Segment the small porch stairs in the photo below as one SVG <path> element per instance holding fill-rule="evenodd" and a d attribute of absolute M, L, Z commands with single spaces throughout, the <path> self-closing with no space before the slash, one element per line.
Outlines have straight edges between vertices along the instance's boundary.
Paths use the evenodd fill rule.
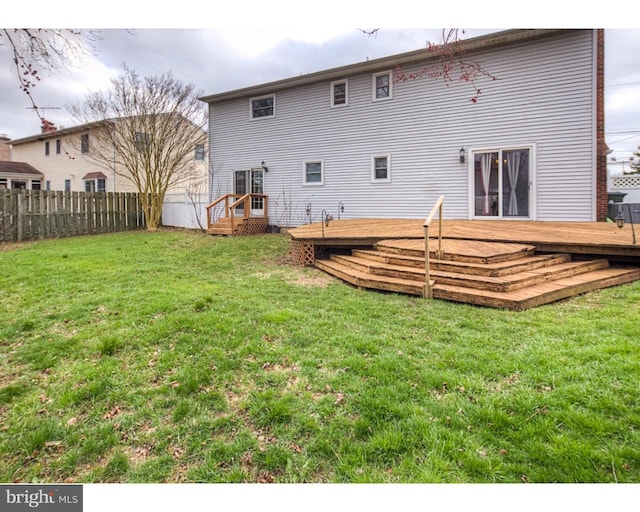
<path fill-rule="evenodd" d="M 268 218 L 266 214 L 268 206 L 268 196 L 260 194 L 247 194 L 243 195 L 231 194 L 225 194 L 207 206 L 207 233 L 211 235 L 240 236 L 267 233 L 269 229 Z M 258 211 L 264 212 L 262 214 L 256 213 L 256 206 L 260 207 Z"/>
<path fill-rule="evenodd" d="M 436 251 L 430 252 L 429 265 L 432 297 L 439 299 L 513 310 L 524 310 L 594 290 L 640 280 L 640 267 L 612 267 L 606 258 L 592 259 L 576 259 L 567 253 L 536 253 L 534 245 L 466 240 L 443 239 L 442 254 L 436 259 Z M 353 249 L 350 254 L 331 254 L 329 259 L 316 259 L 314 266 L 357 287 L 424 296 L 426 278 L 424 241 L 413 239 L 380 241 L 371 249 Z"/>

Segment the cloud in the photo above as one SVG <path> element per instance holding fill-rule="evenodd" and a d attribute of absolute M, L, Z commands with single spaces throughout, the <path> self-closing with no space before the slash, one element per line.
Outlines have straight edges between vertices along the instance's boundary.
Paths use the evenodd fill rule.
<path fill-rule="evenodd" d="M 427 40 L 439 41 L 441 30 L 383 28 L 374 36 L 368 37 L 353 27 L 333 26 L 320 20 L 317 22 L 306 22 L 296 27 L 283 22 L 254 27 L 235 23 L 236 28 L 223 27 L 214 29 L 105 29 L 100 31 L 101 40 L 96 42 L 96 54 L 79 62 L 76 66 L 45 77 L 33 91 L 39 105 L 60 109 L 45 111 L 46 116 L 59 125 L 72 125 L 73 121 L 64 109 L 65 105 L 81 101 L 88 92 L 108 88 L 109 80 L 118 76 L 123 62 L 143 76 L 152 76 L 170 72 L 185 83 L 194 83 L 205 95 L 217 93 L 426 47 Z M 606 96 L 605 100 L 606 118 L 607 142 L 617 152 L 629 152 L 640 144 L 640 55 L 636 50 L 640 45 L 640 30 L 606 29 Z M 20 90 L 7 48 L 0 45 L 0 132 L 18 138 L 38 133 L 41 125 L 37 116 L 27 109 L 29 101 Z M 465 38 L 496 31 L 488 29 L 466 30 Z M 296 5 L 295 12 L 298 16 L 309 7 Z M 634 138 L 633 134 L 613 135 L 617 132 L 635 131 L 638 136 Z M 314 11 L 306 13 L 308 20 L 314 20 Z"/>

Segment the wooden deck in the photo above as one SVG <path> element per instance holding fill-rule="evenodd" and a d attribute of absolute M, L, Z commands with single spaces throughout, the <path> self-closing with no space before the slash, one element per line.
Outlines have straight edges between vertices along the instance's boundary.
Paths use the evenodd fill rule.
<path fill-rule="evenodd" d="M 640 247 L 632 243 L 631 228 L 626 226 L 621 230 L 613 223 L 497 221 L 468 221 L 446 220 L 442 222 L 443 253 L 436 256 L 437 240 L 430 238 L 430 279 L 433 298 L 518 310 L 526 309 L 594 290 L 640 280 Z M 292 258 L 295 249 L 303 264 L 310 264 L 358 287 L 424 296 L 426 280 L 423 220 L 360 219 L 356 220 L 333 221 L 327 226 L 312 224 L 289 230 L 292 241 Z M 436 220 L 430 233 L 438 232 Z"/>
<path fill-rule="evenodd" d="M 640 244 L 632 245 L 632 229 L 628 223 L 620 230 L 615 223 L 592 222 L 498 221 L 494 220 L 442 220 L 442 236 L 447 239 L 473 240 L 493 242 L 509 242 L 535 245 L 537 251 L 607 256 L 614 259 L 619 258 L 640 262 Z M 334 221 L 324 228 L 324 238 L 321 223 L 308 224 L 288 231 L 292 239 L 311 241 L 317 246 L 337 247 L 348 246 L 373 245 L 383 239 L 424 239 L 423 220 L 391 219 L 353 219 Z M 432 237 L 437 228 L 437 220 L 432 223 Z"/>

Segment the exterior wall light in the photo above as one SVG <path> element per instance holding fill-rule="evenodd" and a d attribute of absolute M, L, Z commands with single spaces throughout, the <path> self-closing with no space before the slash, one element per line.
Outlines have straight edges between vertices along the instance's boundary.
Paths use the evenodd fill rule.
<path fill-rule="evenodd" d="M 465 151 L 464 147 L 461 147 L 460 152 L 459 150 L 460 163 L 465 163 L 466 159 Z"/>
<path fill-rule="evenodd" d="M 266 172 L 268 172 L 268 168 L 265 163 L 264 160 L 261 163 L 262 169 Z"/>
<path fill-rule="evenodd" d="M 614 219 L 619 229 L 623 229 L 625 223 L 625 219 L 622 213 L 623 207 L 626 206 L 628 211 L 632 229 L 633 243 L 634 245 L 637 244 L 637 241 L 634 228 L 633 217 L 632 212 L 628 203 L 621 203 L 618 209 L 618 216 Z"/>

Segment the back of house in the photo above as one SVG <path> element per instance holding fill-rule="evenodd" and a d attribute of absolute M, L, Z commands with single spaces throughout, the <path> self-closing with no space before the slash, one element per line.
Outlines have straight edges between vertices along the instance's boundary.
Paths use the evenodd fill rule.
<path fill-rule="evenodd" d="M 201 98 L 209 104 L 210 169 L 214 170 L 210 187 L 214 195 L 251 193 L 267 195 L 269 223 L 281 226 L 295 226 L 320 220 L 323 213 L 344 218 L 424 218 L 440 195 L 445 195 L 445 217 L 457 219 L 602 220 L 606 217 L 606 183 L 603 100 L 603 30 L 509 30 L 463 41 L 461 59 L 483 69 L 474 82 L 452 72 L 453 82 L 421 76 L 439 55 L 424 49 Z"/>

